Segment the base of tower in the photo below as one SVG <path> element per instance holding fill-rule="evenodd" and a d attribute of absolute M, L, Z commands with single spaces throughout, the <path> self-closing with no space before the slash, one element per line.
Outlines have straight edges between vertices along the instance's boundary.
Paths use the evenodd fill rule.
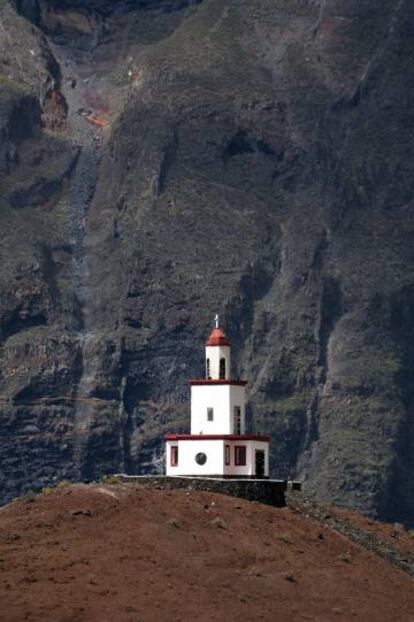
<path fill-rule="evenodd" d="M 166 490 L 179 489 L 189 491 L 202 491 L 218 493 L 279 507 L 286 507 L 286 493 L 288 489 L 300 490 L 302 485 L 298 482 L 290 482 L 283 480 L 224 477 L 202 477 L 180 476 L 169 477 L 165 476 L 131 476 L 120 474 L 115 476 L 121 483 L 132 483 L 139 484 L 147 488 Z"/>

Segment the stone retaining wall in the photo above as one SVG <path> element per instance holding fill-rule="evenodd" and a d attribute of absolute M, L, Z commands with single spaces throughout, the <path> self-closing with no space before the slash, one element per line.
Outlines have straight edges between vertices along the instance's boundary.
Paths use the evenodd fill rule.
<path fill-rule="evenodd" d="M 283 508 L 286 504 L 285 494 L 288 488 L 300 489 L 300 484 L 296 482 L 291 482 L 276 480 L 256 479 L 223 479 L 188 477 L 144 476 L 138 476 L 116 475 L 115 477 L 122 482 L 129 482 L 138 483 L 150 488 L 170 490 L 171 489 L 180 489 L 192 491 L 197 490 L 224 494 Z"/>

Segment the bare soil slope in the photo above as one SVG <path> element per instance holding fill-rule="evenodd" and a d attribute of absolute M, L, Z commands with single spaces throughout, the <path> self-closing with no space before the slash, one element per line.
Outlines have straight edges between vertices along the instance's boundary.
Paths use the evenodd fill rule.
<path fill-rule="evenodd" d="M 335 533 L 288 509 L 278 509 L 209 493 L 150 491 L 130 485 L 102 486 L 78 486 L 20 500 L 0 511 L 0 597 L 2 622 L 40 621 L 45 622 L 106 621 L 269 620 L 319 620 L 408 621 L 414 618 L 414 599 L 413 580 L 406 574 Z"/>

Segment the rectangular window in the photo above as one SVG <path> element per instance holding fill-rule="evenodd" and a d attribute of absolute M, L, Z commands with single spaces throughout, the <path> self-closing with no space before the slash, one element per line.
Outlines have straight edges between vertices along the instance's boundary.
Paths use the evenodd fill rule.
<path fill-rule="evenodd" d="M 172 467 L 178 466 L 178 446 L 171 446 L 170 451 L 170 463 Z"/>
<path fill-rule="evenodd" d="M 241 428 L 241 407 L 239 406 L 234 406 L 234 424 L 233 426 L 234 430 L 233 434 L 239 435 L 242 433 Z"/>
<path fill-rule="evenodd" d="M 210 422 L 214 420 L 214 409 L 212 407 L 208 407 L 207 410 L 207 421 L 211 421 Z"/>
<path fill-rule="evenodd" d="M 230 465 L 231 463 L 231 456 L 230 445 L 225 445 L 225 465 Z"/>
<path fill-rule="evenodd" d="M 246 446 L 235 446 L 235 465 L 238 466 L 245 466 L 246 464 Z"/>

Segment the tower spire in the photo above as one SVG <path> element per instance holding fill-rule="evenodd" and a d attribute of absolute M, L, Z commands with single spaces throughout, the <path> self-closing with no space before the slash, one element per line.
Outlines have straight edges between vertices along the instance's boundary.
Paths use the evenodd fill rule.
<path fill-rule="evenodd" d="M 217 313 L 214 318 L 215 323 L 215 327 L 218 328 L 219 328 L 219 316 Z"/>

